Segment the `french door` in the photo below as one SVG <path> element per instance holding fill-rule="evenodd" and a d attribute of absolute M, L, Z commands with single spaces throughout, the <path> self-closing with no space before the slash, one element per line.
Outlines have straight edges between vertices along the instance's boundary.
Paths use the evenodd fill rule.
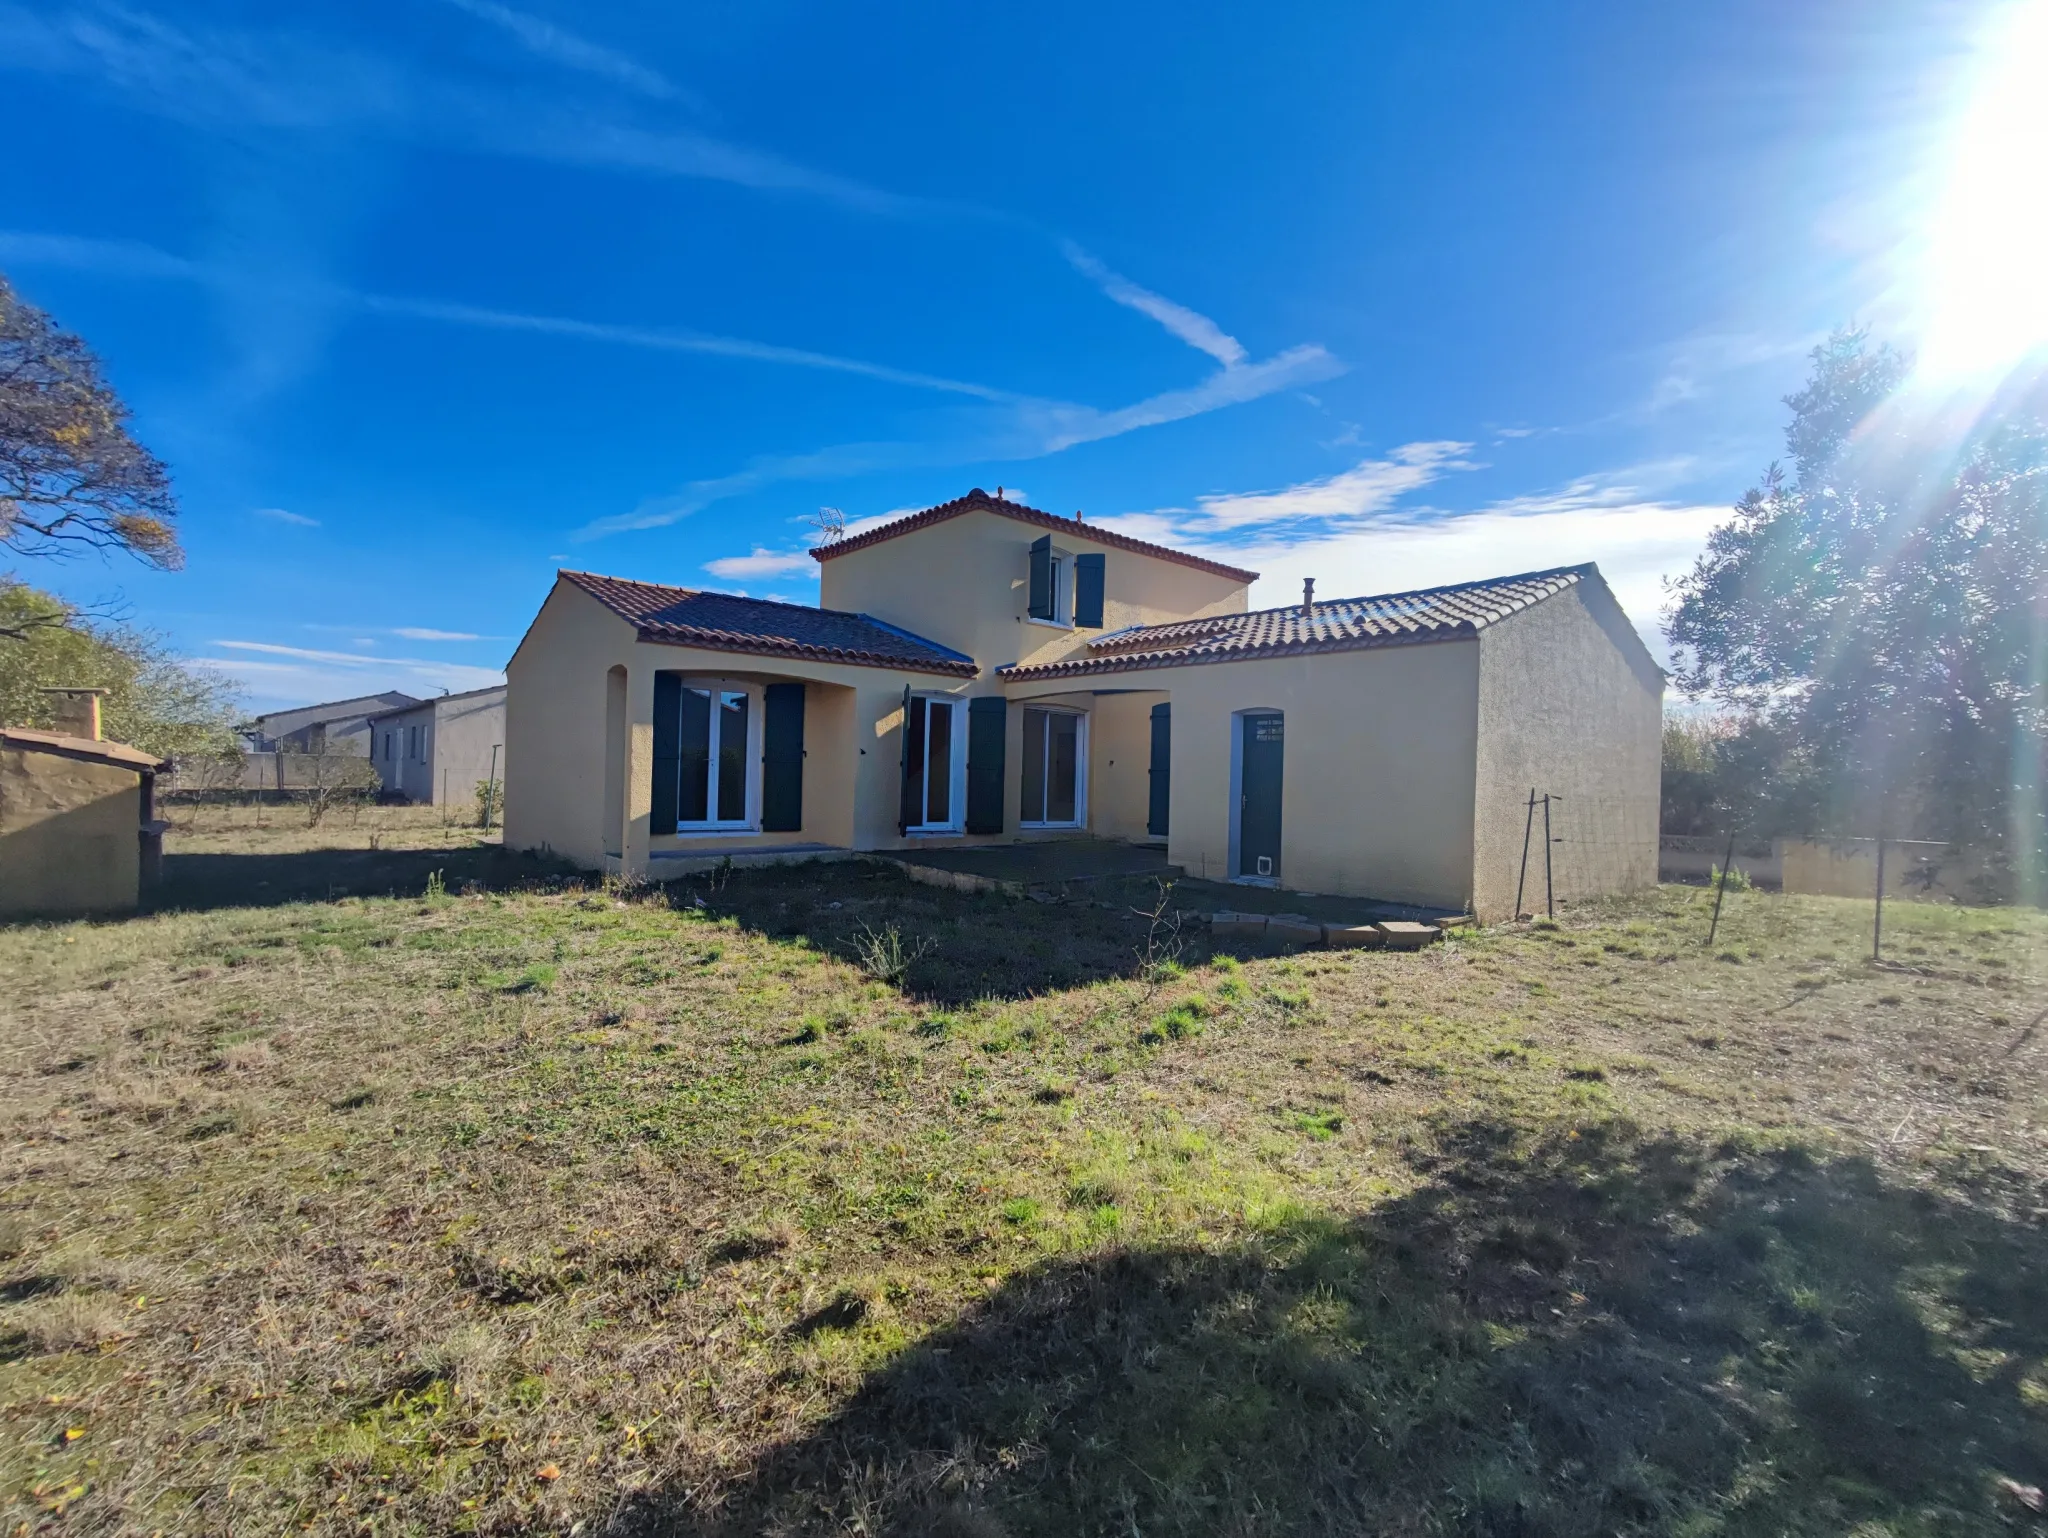
<path fill-rule="evenodd" d="M 711 828 L 744 827 L 748 822 L 748 773 L 749 695 L 742 690 L 684 686 L 680 695 L 678 828 Z"/>
<path fill-rule="evenodd" d="M 955 782 L 960 776 L 960 732 L 956 731 L 958 702 L 946 698 L 911 696 L 907 711 L 904 774 L 904 823 L 906 832 L 947 832 L 959 829 L 963 787 Z"/>
<path fill-rule="evenodd" d="M 1086 715 L 1077 712 L 1027 707 L 1023 712 L 1024 735 L 1020 824 L 1026 827 L 1078 827 L 1086 823 L 1086 778 L 1085 763 Z"/>

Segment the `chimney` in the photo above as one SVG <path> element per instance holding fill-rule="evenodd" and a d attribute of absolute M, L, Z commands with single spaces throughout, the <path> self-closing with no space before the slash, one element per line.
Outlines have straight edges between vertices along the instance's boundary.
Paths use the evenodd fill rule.
<path fill-rule="evenodd" d="M 1301 606 L 1301 612 L 1304 617 L 1312 616 L 1314 597 L 1315 578 L 1304 578 L 1303 594 Z"/>
<path fill-rule="evenodd" d="M 63 735 L 98 741 L 102 738 L 101 711 L 101 697 L 105 691 L 99 688 L 47 688 L 39 691 L 52 697 L 53 724 L 56 731 Z"/>

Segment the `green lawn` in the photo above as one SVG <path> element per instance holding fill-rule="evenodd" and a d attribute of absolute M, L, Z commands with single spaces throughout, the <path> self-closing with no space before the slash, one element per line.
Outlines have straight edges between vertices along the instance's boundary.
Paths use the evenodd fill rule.
<path fill-rule="evenodd" d="M 1706 894 L 1678 888 L 1409 953 L 1214 954 L 1192 928 L 1178 965 L 1140 967 L 1148 926 L 1125 907 L 962 897 L 859 864 L 761 872 L 647 893 L 590 888 L 421 817 L 326 829 L 207 824 L 174 843 L 172 910 L 124 922 L 0 928 L 0 1118 L 0 1508 L 8 1531 L 219 1533 L 638 1532 L 1030 1534 L 1994 1534 L 2044 1526 L 2008 1486 L 2048 1485 L 2048 1155 L 2041 1144 L 2048 928 L 2041 915 L 1898 904 L 1887 913 L 1890 964 L 1869 964 L 1867 905 L 1737 893 L 1709 951 Z M 910 966 L 892 981 L 874 951 L 893 928 Z"/>

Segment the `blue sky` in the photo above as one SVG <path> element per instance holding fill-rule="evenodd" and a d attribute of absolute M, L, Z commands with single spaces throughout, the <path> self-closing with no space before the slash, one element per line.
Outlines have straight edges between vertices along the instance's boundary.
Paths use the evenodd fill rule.
<path fill-rule="evenodd" d="M 1644 630 L 1708 526 L 1781 447 L 1782 405 L 1822 332 L 1854 320 L 1910 343 L 1925 311 L 1914 284 L 1947 144 L 1991 6 L 1866 0 L 1718 4 L 853 7 L 397 0 L 293 5 L 0 3 L 0 129 L 8 154 L 0 271 L 96 347 L 181 490 L 189 568 L 161 577 L 121 563 L 22 564 L 21 575 L 87 600 L 120 593 L 138 618 L 243 680 L 257 706 L 382 687 L 465 688 L 494 677 L 559 566 L 815 601 L 808 521 L 825 504 L 857 522 L 999 484 L 1039 506 L 1240 559 L 1267 574 L 1254 598 L 1281 603 L 1310 575 L 1333 598 L 1597 558 Z"/>

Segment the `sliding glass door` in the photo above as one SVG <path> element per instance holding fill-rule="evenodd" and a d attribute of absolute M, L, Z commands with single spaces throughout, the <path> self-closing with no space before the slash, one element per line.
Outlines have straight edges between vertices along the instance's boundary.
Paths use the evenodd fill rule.
<path fill-rule="evenodd" d="M 1023 712 L 1024 740 L 1023 746 L 1021 824 L 1025 827 L 1079 827 L 1086 822 L 1086 782 L 1085 763 L 1086 715 L 1077 712 L 1027 707 Z"/>

